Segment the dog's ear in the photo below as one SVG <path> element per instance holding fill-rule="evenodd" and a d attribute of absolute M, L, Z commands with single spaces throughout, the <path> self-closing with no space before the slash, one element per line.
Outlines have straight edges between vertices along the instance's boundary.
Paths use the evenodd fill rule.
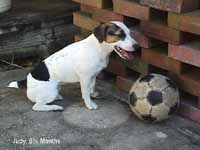
<path fill-rule="evenodd" d="M 106 34 L 107 26 L 105 24 L 101 24 L 94 29 L 94 34 L 96 38 L 97 38 L 100 43 L 101 43 L 105 40 L 106 36 Z"/>

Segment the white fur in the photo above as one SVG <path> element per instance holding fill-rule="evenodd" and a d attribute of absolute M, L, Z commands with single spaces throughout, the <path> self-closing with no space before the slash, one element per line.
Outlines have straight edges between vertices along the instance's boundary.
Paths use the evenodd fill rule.
<path fill-rule="evenodd" d="M 97 109 L 98 106 L 91 100 L 91 96 L 95 92 L 94 89 L 95 85 L 96 77 L 100 71 L 106 67 L 109 61 L 109 57 L 114 48 L 115 45 L 121 46 L 121 47 L 130 51 L 133 51 L 132 47 L 136 42 L 131 38 L 129 29 L 121 22 L 114 21 L 113 23 L 123 29 L 126 35 L 125 41 L 120 41 L 113 43 L 105 43 L 107 42 L 100 43 L 97 39 L 94 34 L 92 34 L 84 40 L 74 43 L 66 47 L 52 55 L 46 59 L 44 61 L 48 69 L 50 76 L 50 81 L 39 81 L 33 78 L 31 74 L 28 74 L 27 79 L 27 95 L 30 100 L 35 103 L 32 110 L 39 111 L 62 110 L 63 108 L 59 106 L 55 105 L 46 105 L 52 102 L 57 98 L 61 99 L 61 96 L 59 94 L 59 85 L 63 83 L 71 83 L 80 82 L 81 87 L 82 97 L 84 100 L 85 104 L 88 109 Z"/>
<path fill-rule="evenodd" d="M 9 83 L 8 87 L 17 88 L 19 88 L 17 83 L 18 82 L 14 81 L 10 83 Z"/>

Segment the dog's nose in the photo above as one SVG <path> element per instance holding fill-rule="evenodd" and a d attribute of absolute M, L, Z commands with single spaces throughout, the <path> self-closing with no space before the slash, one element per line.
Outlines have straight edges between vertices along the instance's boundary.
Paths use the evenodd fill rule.
<path fill-rule="evenodd" d="M 133 46 L 134 50 L 141 50 L 141 46 L 140 48 L 139 44 L 134 44 Z"/>

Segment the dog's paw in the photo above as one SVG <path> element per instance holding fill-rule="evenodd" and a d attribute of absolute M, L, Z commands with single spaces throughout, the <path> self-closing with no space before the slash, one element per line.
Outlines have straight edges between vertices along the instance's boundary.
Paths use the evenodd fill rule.
<path fill-rule="evenodd" d="M 56 105 L 52 105 L 40 104 L 36 104 L 33 106 L 33 110 L 36 111 L 60 111 L 64 109 L 63 107 Z"/>
<path fill-rule="evenodd" d="M 60 111 L 64 109 L 63 107 L 56 105 L 51 105 L 53 111 Z"/>
<path fill-rule="evenodd" d="M 98 105 L 96 103 L 92 102 L 91 101 L 92 109 L 97 109 L 98 107 Z"/>
<path fill-rule="evenodd" d="M 89 104 L 86 104 L 86 107 L 91 110 L 94 110 L 98 108 L 98 105 L 95 103 L 91 101 Z"/>

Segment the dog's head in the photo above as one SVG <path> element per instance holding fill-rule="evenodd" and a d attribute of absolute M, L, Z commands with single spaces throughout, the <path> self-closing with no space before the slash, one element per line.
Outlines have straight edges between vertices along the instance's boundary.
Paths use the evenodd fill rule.
<path fill-rule="evenodd" d="M 136 41 L 131 37 L 129 28 L 123 23 L 119 21 L 113 21 L 106 23 L 102 24 L 94 29 L 94 34 L 100 43 L 105 44 L 111 49 L 115 51 L 121 58 L 125 59 L 129 59 L 129 60 L 133 58 L 133 51 L 140 49 L 140 47 Z"/>

